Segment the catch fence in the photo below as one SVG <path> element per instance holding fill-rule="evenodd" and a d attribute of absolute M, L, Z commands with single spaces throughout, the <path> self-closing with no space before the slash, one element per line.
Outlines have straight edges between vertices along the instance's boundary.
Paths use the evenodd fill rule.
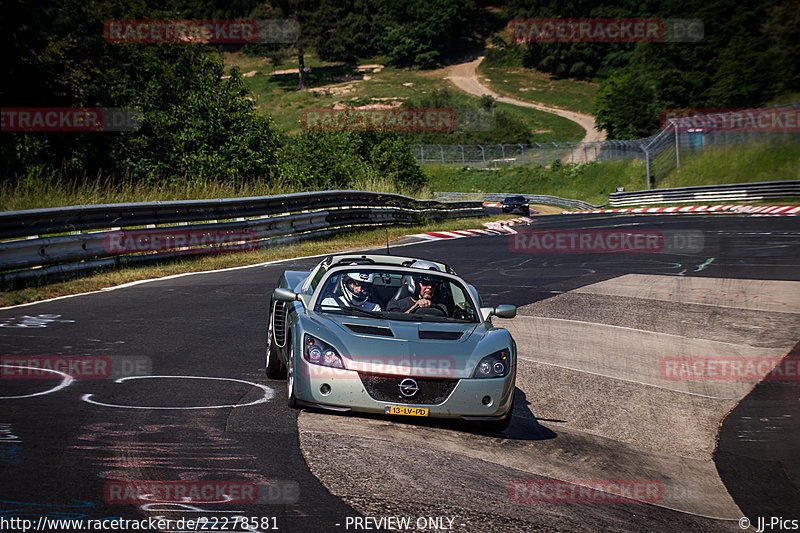
<path fill-rule="evenodd" d="M 652 187 L 654 181 L 681 165 L 681 161 L 710 147 L 729 146 L 757 143 L 788 142 L 800 143 L 800 102 L 768 108 L 693 115 L 687 128 L 687 119 L 666 119 L 663 128 L 650 137 L 636 140 L 610 140 L 594 142 L 478 145 L 412 145 L 411 151 L 418 163 L 490 170 L 513 167 L 547 167 L 558 161 L 563 164 L 638 158 L 645 162 L 648 188 Z M 759 122 L 764 116 L 784 118 L 763 128 Z"/>

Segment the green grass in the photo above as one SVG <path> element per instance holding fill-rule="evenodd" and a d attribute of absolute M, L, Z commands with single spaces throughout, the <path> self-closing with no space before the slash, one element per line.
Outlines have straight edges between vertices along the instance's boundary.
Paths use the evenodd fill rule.
<path fill-rule="evenodd" d="M 637 190 L 646 188 L 644 161 L 634 160 L 568 165 L 554 170 L 549 168 L 523 168 L 519 167 L 492 171 L 450 169 L 446 167 L 426 166 L 425 171 L 430 177 L 431 190 L 453 192 L 502 192 L 559 196 L 563 198 L 583 200 L 596 205 L 604 205 L 608 200 L 608 194 L 615 191 L 617 187 L 623 186 L 628 190 Z"/>
<path fill-rule="evenodd" d="M 97 180 L 77 183 L 56 178 L 39 177 L 0 182 L 0 211 L 6 211 L 80 205 L 133 202 L 165 201 L 260 196 L 305 192 L 301 188 L 279 183 L 274 184 L 258 181 L 236 183 L 212 181 L 208 182 L 188 182 L 180 184 L 163 183 L 152 184 L 130 180 L 112 183 L 101 176 Z M 388 179 L 370 179 L 355 182 L 351 188 L 355 190 L 396 193 L 417 198 L 432 198 L 431 188 L 426 187 L 420 190 L 407 190 Z"/>
<path fill-rule="evenodd" d="M 577 123 L 560 116 L 534 109 L 516 106 L 505 103 L 496 103 L 497 109 L 505 110 L 520 119 L 528 125 L 533 133 L 530 143 L 571 142 L 580 142 L 586 134 L 586 130 Z"/>
<path fill-rule="evenodd" d="M 240 53 L 225 53 L 224 58 L 226 67 L 238 66 L 243 74 L 256 72 L 251 76 L 244 78 L 245 85 L 252 92 L 257 110 L 260 114 L 271 116 L 278 128 L 290 134 L 301 132 L 300 120 L 303 110 L 315 108 L 331 108 L 336 105 L 357 106 L 373 104 L 394 105 L 403 105 L 408 101 L 415 101 L 436 90 L 448 88 L 464 102 L 476 103 L 480 99 L 461 93 L 446 79 L 442 70 L 424 70 L 402 69 L 386 66 L 375 72 L 360 73 L 350 69 L 344 64 L 334 64 L 321 62 L 313 56 L 306 57 L 305 64 L 312 67 L 312 71 L 306 78 L 306 90 L 297 91 L 298 77 L 296 72 L 273 75 L 269 74 L 275 70 L 296 69 L 295 57 L 276 68 L 265 59 L 248 57 Z M 500 103 L 499 108 L 509 110 L 528 125 L 533 133 L 530 142 L 580 141 L 585 131 L 573 122 L 553 114 Z M 381 65 L 381 57 L 362 61 L 366 65 Z M 503 142 L 502 138 L 494 142 Z"/>
<path fill-rule="evenodd" d="M 785 143 L 763 143 L 730 147 L 710 147 L 695 156 L 681 152 L 681 167 L 670 172 L 664 179 L 656 181 L 657 188 L 684 187 L 688 186 L 785 180 L 800 180 L 800 145 Z"/>
<path fill-rule="evenodd" d="M 477 71 L 479 79 L 483 84 L 500 94 L 520 100 L 533 103 L 539 103 L 550 106 L 592 115 L 592 104 L 598 85 L 594 83 L 581 81 L 557 79 L 545 73 L 522 67 L 511 66 L 489 65 L 484 60 L 479 66 Z"/>

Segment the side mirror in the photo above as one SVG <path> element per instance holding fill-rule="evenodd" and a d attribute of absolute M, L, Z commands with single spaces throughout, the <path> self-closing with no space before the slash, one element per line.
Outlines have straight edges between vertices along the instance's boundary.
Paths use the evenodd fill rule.
<path fill-rule="evenodd" d="M 503 304 L 493 308 L 495 309 L 494 314 L 501 318 L 513 318 L 516 316 L 517 310 L 516 306 Z"/>
<path fill-rule="evenodd" d="M 487 319 L 492 316 L 496 316 L 500 318 L 513 318 L 516 316 L 517 308 L 512 305 L 503 304 L 495 307 L 482 307 L 481 312 Z"/>
<path fill-rule="evenodd" d="M 273 293 L 273 297 L 276 301 L 289 302 L 295 301 L 299 299 L 300 295 L 287 288 L 276 288 Z"/>

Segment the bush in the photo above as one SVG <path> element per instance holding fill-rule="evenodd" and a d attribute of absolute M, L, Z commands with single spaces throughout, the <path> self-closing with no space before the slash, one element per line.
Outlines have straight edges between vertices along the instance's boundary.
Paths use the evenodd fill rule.
<path fill-rule="evenodd" d="M 296 183 L 308 190 L 350 188 L 359 183 L 390 180 L 400 189 L 415 191 L 426 185 L 427 179 L 410 151 L 408 141 L 399 134 L 386 132 L 325 132 L 307 131 L 288 138 L 278 155 L 280 178 L 287 183 Z"/>

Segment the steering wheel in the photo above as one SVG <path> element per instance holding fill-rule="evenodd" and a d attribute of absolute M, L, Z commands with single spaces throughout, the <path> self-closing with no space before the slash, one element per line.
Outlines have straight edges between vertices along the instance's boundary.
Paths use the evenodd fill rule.
<path fill-rule="evenodd" d="M 415 314 L 419 314 L 435 316 L 444 317 L 446 316 L 446 313 L 439 308 L 435 307 L 428 307 L 426 308 L 418 307 L 411 313 Z"/>

